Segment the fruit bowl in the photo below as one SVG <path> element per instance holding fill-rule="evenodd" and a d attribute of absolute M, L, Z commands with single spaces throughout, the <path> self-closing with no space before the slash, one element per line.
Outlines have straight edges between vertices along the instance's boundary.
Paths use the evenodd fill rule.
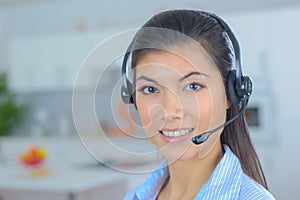
<path fill-rule="evenodd" d="M 46 149 L 41 147 L 31 146 L 31 148 L 30 146 L 26 152 L 19 155 L 19 159 L 21 163 L 30 166 L 35 166 L 40 164 L 44 161 L 48 154 L 47 150 Z"/>

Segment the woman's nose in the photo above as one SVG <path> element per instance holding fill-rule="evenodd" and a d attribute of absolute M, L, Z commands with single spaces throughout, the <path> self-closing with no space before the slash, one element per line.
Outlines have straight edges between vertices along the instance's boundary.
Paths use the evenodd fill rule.
<path fill-rule="evenodd" d="M 161 106 L 163 107 L 162 119 L 165 120 L 170 121 L 178 119 L 182 119 L 184 117 L 183 106 L 178 95 L 175 92 L 171 91 L 167 91 L 169 92 L 165 92 L 161 102 Z"/>

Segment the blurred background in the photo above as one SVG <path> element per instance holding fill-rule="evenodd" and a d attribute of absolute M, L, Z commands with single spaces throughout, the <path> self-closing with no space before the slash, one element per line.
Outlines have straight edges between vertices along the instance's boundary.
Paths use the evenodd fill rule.
<path fill-rule="evenodd" d="M 277 199 L 300 199 L 300 184 L 298 171 L 300 164 L 298 152 L 300 135 L 298 129 L 300 95 L 298 89 L 300 82 L 298 75 L 300 71 L 299 61 L 300 31 L 299 21 L 300 17 L 300 0 L 257 0 L 247 1 L 229 0 L 225 1 L 205 0 L 168 1 L 164 0 L 143 1 L 133 0 L 124 1 L 70 0 L 0 0 L 0 200 L 27 199 L 101 199 L 105 197 L 111 199 L 120 199 L 127 191 L 143 181 L 149 174 L 145 168 L 152 169 L 159 160 L 156 153 L 144 159 L 120 155 L 119 151 L 128 151 L 136 153 L 152 152 L 154 147 L 145 140 L 132 141 L 123 132 L 131 132 L 143 139 L 142 130 L 133 122 L 128 119 L 127 107 L 117 102 L 112 103 L 112 96 L 119 95 L 115 87 L 120 78 L 121 68 L 120 57 L 108 65 L 99 58 L 85 71 L 85 75 L 76 87 L 80 89 L 77 98 L 85 98 L 95 80 L 98 84 L 94 92 L 96 121 L 100 126 L 95 126 L 94 121 L 84 114 L 89 105 L 82 103 L 77 114 L 82 112 L 81 125 L 74 124 L 72 106 L 73 89 L 81 66 L 88 55 L 98 44 L 117 34 L 140 26 L 153 15 L 164 10 L 186 8 L 204 10 L 218 14 L 229 24 L 240 42 L 243 58 L 244 73 L 252 77 L 254 84 L 254 91 L 246 113 L 250 126 L 253 142 L 258 151 L 270 190 Z M 102 165 L 97 160 L 105 161 Z M 120 147 L 112 150 L 112 146 Z M 80 128 L 79 138 L 77 132 Z M 100 72 L 103 76 L 99 79 Z M 123 48 L 117 46 L 111 48 Z"/>

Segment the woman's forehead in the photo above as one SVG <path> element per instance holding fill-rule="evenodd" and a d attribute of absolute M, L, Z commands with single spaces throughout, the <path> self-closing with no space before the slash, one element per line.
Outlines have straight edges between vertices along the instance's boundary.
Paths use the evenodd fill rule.
<path fill-rule="evenodd" d="M 206 52 L 207 51 L 197 48 L 193 48 L 190 46 L 184 46 L 175 46 L 171 48 L 167 51 L 168 50 L 160 50 L 148 52 L 139 59 L 137 63 L 136 70 L 136 74 L 142 74 L 154 72 L 173 71 L 177 73 L 182 73 L 184 74 L 191 71 L 198 71 L 204 73 L 209 73 L 218 70 L 210 57 Z"/>

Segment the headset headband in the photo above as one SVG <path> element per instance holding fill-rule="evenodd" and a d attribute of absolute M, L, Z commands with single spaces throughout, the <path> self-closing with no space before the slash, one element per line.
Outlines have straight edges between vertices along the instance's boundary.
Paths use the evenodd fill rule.
<path fill-rule="evenodd" d="M 211 13 L 200 11 L 200 13 L 206 15 L 211 18 L 216 20 L 222 27 L 224 31 L 227 35 L 232 45 L 235 59 L 235 70 L 230 70 L 228 78 L 230 83 L 229 89 L 229 96 L 233 104 L 237 104 L 244 100 L 248 102 L 248 100 L 252 92 L 252 82 L 250 78 L 246 76 L 243 76 L 242 67 L 242 62 L 240 48 L 239 44 L 237 39 L 225 21 L 216 15 Z M 133 43 L 134 39 L 133 39 L 126 51 L 123 61 L 122 66 L 122 72 L 123 84 L 121 94 L 122 98 L 125 103 L 131 103 L 135 104 L 135 100 L 132 96 L 133 91 L 131 91 L 132 87 L 128 78 L 128 60 L 132 52 Z"/>

